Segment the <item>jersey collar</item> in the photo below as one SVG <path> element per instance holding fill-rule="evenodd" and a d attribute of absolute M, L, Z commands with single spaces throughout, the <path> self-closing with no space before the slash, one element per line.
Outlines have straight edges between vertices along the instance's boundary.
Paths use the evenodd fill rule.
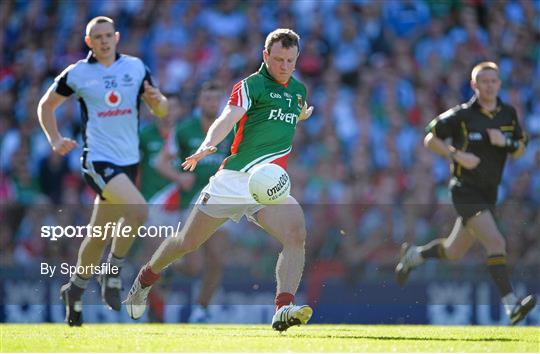
<path fill-rule="evenodd" d="M 96 58 L 93 56 L 93 52 L 91 50 L 88 52 L 87 59 L 88 63 L 93 64 L 98 62 Z M 120 54 L 117 52 L 116 51 L 115 57 L 115 61 L 119 59 L 120 58 Z"/>
<path fill-rule="evenodd" d="M 268 71 L 267 67 L 264 60 L 259 69 L 258 72 L 259 73 L 269 79 L 286 88 L 288 87 L 289 82 L 288 82 L 284 84 L 277 82 L 271 75 Z M 290 82 L 290 79 L 289 80 Z"/>
<path fill-rule="evenodd" d="M 497 113 L 502 110 L 502 101 L 498 96 L 497 99 L 497 104 L 495 110 L 490 112 L 485 109 L 479 104 L 478 99 L 476 95 L 474 95 L 469 102 L 469 105 L 479 111 L 486 116 L 490 118 L 494 118 Z"/>

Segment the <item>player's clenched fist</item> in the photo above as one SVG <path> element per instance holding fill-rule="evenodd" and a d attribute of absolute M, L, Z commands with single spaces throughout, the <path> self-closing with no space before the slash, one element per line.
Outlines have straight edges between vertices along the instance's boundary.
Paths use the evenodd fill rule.
<path fill-rule="evenodd" d="M 63 137 L 62 137 L 52 142 L 51 143 L 51 144 L 53 151 L 63 156 L 78 146 L 77 142 L 71 139 Z"/>
<path fill-rule="evenodd" d="M 144 83 L 144 91 L 142 95 L 145 100 L 150 103 L 159 103 L 160 99 L 161 99 L 162 95 L 158 88 L 151 86 L 147 80 L 145 80 Z"/>

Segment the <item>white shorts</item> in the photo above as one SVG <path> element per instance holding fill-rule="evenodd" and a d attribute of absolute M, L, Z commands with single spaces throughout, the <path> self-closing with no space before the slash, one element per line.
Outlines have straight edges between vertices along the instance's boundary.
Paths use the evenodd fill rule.
<path fill-rule="evenodd" d="M 217 172 L 210 180 L 208 185 L 204 187 L 196 203 L 199 210 L 212 217 L 219 218 L 228 218 L 238 223 L 243 215 L 251 221 L 255 221 L 253 215 L 265 207 L 265 206 L 257 203 L 249 193 L 248 188 L 248 183 L 249 173 L 231 170 L 223 169 Z"/>

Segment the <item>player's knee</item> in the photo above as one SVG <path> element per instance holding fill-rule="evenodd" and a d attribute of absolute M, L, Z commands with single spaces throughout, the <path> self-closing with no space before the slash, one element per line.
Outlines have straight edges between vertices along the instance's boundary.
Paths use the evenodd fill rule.
<path fill-rule="evenodd" d="M 306 237 L 306 231 L 305 226 L 301 223 L 294 223 L 285 229 L 284 234 L 284 243 L 292 246 L 303 247 L 305 243 Z"/>
<path fill-rule="evenodd" d="M 454 261 L 459 260 L 463 258 L 465 252 L 456 248 L 450 247 L 446 247 L 445 245 L 444 250 L 444 255 L 447 260 Z"/>
<path fill-rule="evenodd" d="M 133 206 L 129 208 L 129 211 L 127 216 L 130 220 L 132 224 L 140 225 L 144 225 L 148 219 L 149 209 L 147 204 L 138 204 L 140 205 Z"/>

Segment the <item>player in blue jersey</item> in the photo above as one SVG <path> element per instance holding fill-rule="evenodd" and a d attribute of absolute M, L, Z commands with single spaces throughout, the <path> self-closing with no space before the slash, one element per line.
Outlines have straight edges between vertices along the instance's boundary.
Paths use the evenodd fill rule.
<path fill-rule="evenodd" d="M 97 194 L 90 223 L 95 231 L 99 226 L 111 225 L 122 220 L 122 227 L 130 226 L 134 233 L 145 221 L 148 212 L 145 200 L 134 184 L 139 158 L 139 145 L 138 132 L 140 99 L 144 101 L 154 116 L 164 117 L 168 109 L 167 100 L 153 84 L 149 71 L 139 58 L 116 53 L 119 36 L 113 20 L 102 15 L 93 19 L 87 24 L 85 42 L 90 50 L 87 58 L 71 65 L 62 72 L 40 100 L 37 113 L 42 127 L 54 152 L 64 156 L 77 146 L 75 140 L 62 136 L 57 127 L 55 110 L 73 94 L 77 95 L 81 108 L 83 131 L 83 153 L 81 159 L 81 167 L 84 179 Z M 75 275 L 61 289 L 62 298 L 66 306 L 66 322 L 71 326 L 80 326 L 82 322 L 82 294 L 93 274 L 92 270 L 99 265 L 105 247 L 113 239 L 107 261 L 111 265 L 110 269 L 120 269 L 135 237 L 86 237 L 79 250 L 77 268 L 83 270 Z M 100 275 L 102 298 L 110 308 L 119 311 L 121 306 L 120 296 L 121 286 L 120 270 L 109 274 Z"/>

